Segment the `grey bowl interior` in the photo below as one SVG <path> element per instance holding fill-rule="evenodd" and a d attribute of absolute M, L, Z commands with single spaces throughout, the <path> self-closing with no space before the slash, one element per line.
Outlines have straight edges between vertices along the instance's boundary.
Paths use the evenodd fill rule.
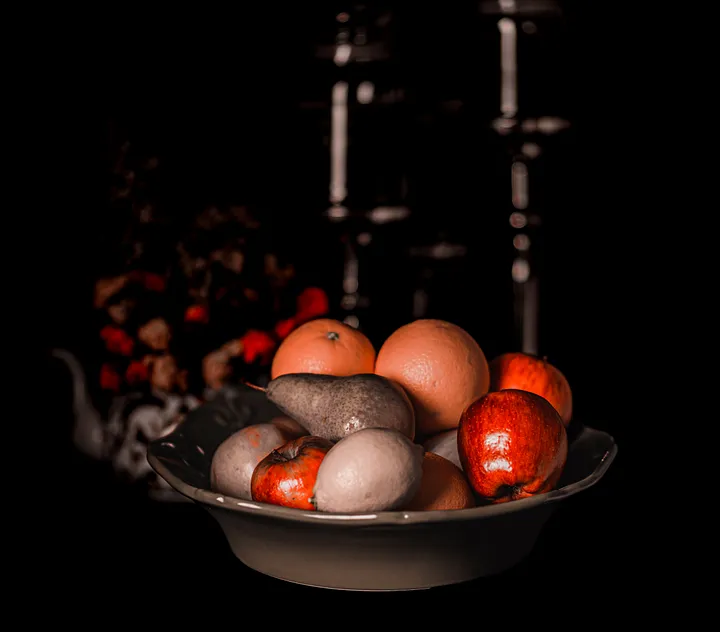
<path fill-rule="evenodd" d="M 210 489 L 210 468 L 214 451 L 228 436 L 247 425 L 267 422 L 281 413 L 262 393 L 242 385 L 225 387 L 214 400 L 192 411 L 183 423 L 170 434 L 149 444 L 148 457 L 150 464 L 175 490 L 204 507 L 218 520 L 236 557 L 253 569 L 278 578 L 314 586 L 356 590 L 408 590 L 460 582 L 500 572 L 518 563 L 530 550 L 556 502 L 569 497 L 599 482 L 615 457 L 618 449 L 611 435 L 573 421 L 569 429 L 570 448 L 566 467 L 555 491 L 509 503 L 452 511 L 409 512 L 401 511 L 366 514 L 330 514 L 286 508 L 219 495 Z"/>

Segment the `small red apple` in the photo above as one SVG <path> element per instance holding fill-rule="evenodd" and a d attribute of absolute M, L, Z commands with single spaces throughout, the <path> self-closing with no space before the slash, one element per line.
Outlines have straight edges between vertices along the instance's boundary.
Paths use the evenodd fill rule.
<path fill-rule="evenodd" d="M 476 400 L 462 414 L 458 429 L 458 453 L 465 473 L 472 487 L 481 500 L 491 503 L 497 503 L 524 498 L 551 491 L 559 479 L 567 459 L 568 445 L 565 427 L 557 411 L 547 400 L 533 393 L 512 389 L 488 393 Z"/>
<path fill-rule="evenodd" d="M 572 394 L 570 386 L 564 375 L 555 367 L 546 360 L 521 352 L 504 353 L 490 362 L 490 390 L 497 391 L 508 389 L 517 389 L 531 392 L 544 398 L 550 402 L 559 413 L 566 427 L 570 422 L 572 414 Z"/>
<path fill-rule="evenodd" d="M 288 442 L 279 448 L 271 452 L 256 466 L 251 479 L 252 500 L 278 505 L 308 510 L 315 510 L 314 506 L 309 500 L 312 495 L 319 468 L 326 454 L 334 444 L 330 441 L 316 436 L 307 435 Z"/>

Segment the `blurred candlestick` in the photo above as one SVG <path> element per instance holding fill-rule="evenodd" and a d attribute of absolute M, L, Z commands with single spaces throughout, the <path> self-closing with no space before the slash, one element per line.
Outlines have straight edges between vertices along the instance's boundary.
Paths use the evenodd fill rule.
<path fill-rule="evenodd" d="M 347 198 L 346 178 L 347 174 L 347 136 L 348 114 L 348 84 L 344 82 L 338 82 L 333 86 L 332 95 L 331 130 L 331 162 L 330 185 L 330 202 L 334 205 L 339 205 Z"/>

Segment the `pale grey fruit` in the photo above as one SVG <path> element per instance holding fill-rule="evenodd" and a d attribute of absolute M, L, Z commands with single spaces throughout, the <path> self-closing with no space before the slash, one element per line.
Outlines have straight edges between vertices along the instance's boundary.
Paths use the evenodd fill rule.
<path fill-rule="evenodd" d="M 457 429 L 452 430 L 446 431 L 432 437 L 424 443 L 425 450 L 436 454 L 445 458 L 453 463 L 463 471 L 459 456 L 457 444 Z"/>
<path fill-rule="evenodd" d="M 248 426 L 231 435 L 218 447 L 213 457 L 211 465 L 211 486 L 213 491 L 237 498 L 251 500 L 251 480 L 253 472 L 258 463 L 273 450 L 278 448 L 294 437 L 287 431 L 282 429 L 271 423 Z"/>
<path fill-rule="evenodd" d="M 279 415 L 271 419 L 269 423 L 274 425 L 287 434 L 292 436 L 294 438 L 298 438 L 309 434 L 309 432 L 293 419 L 285 415 Z"/>
<path fill-rule="evenodd" d="M 414 443 L 396 429 L 370 428 L 360 430 L 344 438 L 334 445 L 326 455 L 319 468 L 311 501 L 318 511 L 337 513 L 362 513 L 400 509 L 413 498 L 419 489 L 422 480 L 423 446 Z"/>
<path fill-rule="evenodd" d="M 392 380 L 375 374 L 360 374 L 349 376 L 337 376 L 299 373 L 282 375 L 270 381 L 266 390 L 267 397 L 284 413 L 300 423 L 311 435 L 337 441 L 364 428 L 389 428 L 397 430 L 412 440 L 415 434 L 415 418 L 413 406 L 403 388 Z"/>

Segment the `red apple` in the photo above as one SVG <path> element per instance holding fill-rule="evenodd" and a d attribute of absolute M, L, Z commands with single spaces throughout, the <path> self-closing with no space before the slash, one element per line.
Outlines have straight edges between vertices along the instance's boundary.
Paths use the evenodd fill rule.
<path fill-rule="evenodd" d="M 462 414 L 458 430 L 458 453 L 465 473 L 473 489 L 483 502 L 497 503 L 524 498 L 551 491 L 561 475 L 567 459 L 568 445 L 565 427 L 559 414 L 547 400 L 535 394 L 521 390 L 509 389 L 489 393 L 476 400 Z"/>
<path fill-rule="evenodd" d="M 490 362 L 490 390 L 497 391 L 508 389 L 517 389 L 527 391 L 543 397 L 551 403 L 561 416 L 566 427 L 570 422 L 572 414 L 572 393 L 568 381 L 562 373 L 545 359 L 521 352 L 504 353 Z"/>
<path fill-rule="evenodd" d="M 314 506 L 309 500 L 313 492 L 318 470 L 326 454 L 334 444 L 330 441 L 316 436 L 307 435 L 288 442 L 269 453 L 256 467 L 251 478 L 251 492 L 253 500 L 278 505 L 308 510 L 315 510 Z"/>

